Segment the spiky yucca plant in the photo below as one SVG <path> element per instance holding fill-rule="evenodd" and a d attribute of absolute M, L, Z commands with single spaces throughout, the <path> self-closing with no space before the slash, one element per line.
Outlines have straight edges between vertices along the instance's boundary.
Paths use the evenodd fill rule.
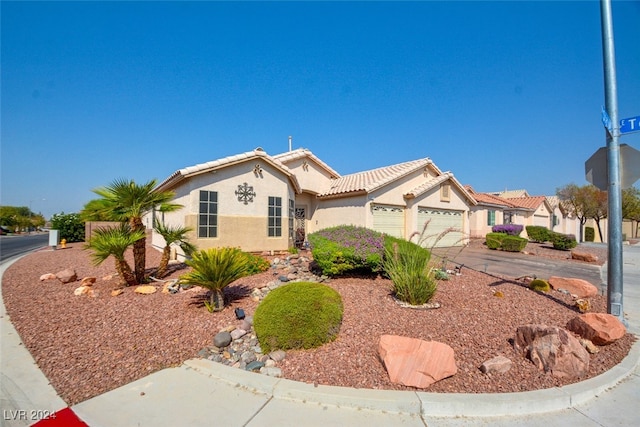
<path fill-rule="evenodd" d="M 210 300 L 208 304 L 211 311 L 221 311 L 224 307 L 224 298 L 223 289 L 231 283 L 247 274 L 247 259 L 246 254 L 237 248 L 223 247 L 197 251 L 192 254 L 192 259 L 186 261 L 186 264 L 192 268 L 190 272 L 180 276 L 180 283 L 195 285 L 211 290 Z"/>
<path fill-rule="evenodd" d="M 131 268 L 125 259 L 125 253 L 128 248 L 145 237 L 144 231 L 133 231 L 127 223 L 122 223 L 118 227 L 112 228 L 99 228 L 95 231 L 86 247 L 93 251 L 92 260 L 95 265 L 99 265 L 112 255 L 115 259 L 115 264 L 117 272 L 127 286 L 133 286 L 138 284 L 136 277 Z"/>

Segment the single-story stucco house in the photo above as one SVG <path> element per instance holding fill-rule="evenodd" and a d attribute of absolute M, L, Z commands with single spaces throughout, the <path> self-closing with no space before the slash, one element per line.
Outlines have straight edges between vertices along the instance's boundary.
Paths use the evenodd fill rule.
<path fill-rule="evenodd" d="M 307 149 L 300 148 L 273 156 L 258 148 L 251 151 L 177 170 L 156 187 L 156 191 L 170 190 L 176 193 L 173 202 L 184 206 L 177 211 L 164 213 L 154 212 L 154 217 L 168 225 L 191 227 L 190 241 L 200 249 L 228 246 L 237 247 L 249 252 L 285 251 L 293 246 L 305 244 L 307 234 L 329 227 L 340 225 L 353 225 L 366 227 L 391 235 L 409 239 L 428 223 L 423 242 L 425 246 L 459 246 L 465 244 L 470 232 L 469 212 L 477 203 L 470 193 L 460 184 L 451 172 L 442 172 L 428 157 L 347 175 L 341 175 Z M 157 247 L 165 246 L 162 237 L 153 233 L 152 242 Z M 151 215 L 146 218 L 147 227 L 152 228 Z"/>

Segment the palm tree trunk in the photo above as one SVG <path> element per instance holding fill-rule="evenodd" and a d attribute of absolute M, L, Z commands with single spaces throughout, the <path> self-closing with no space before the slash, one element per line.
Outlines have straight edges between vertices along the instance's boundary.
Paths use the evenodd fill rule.
<path fill-rule="evenodd" d="M 134 270 L 136 281 L 139 283 L 145 283 L 146 255 L 146 237 L 135 242 L 133 247 L 134 265 Z M 134 231 L 138 230 L 146 232 L 144 225 L 140 217 L 132 217 L 130 221 L 131 229 Z"/>
<path fill-rule="evenodd" d="M 136 286 L 140 282 L 137 282 L 135 276 L 127 262 L 123 259 L 116 259 L 116 270 L 126 286 Z"/>
<path fill-rule="evenodd" d="M 170 246 L 165 246 L 163 250 L 162 258 L 161 258 L 158 269 L 156 271 L 156 278 L 161 279 L 166 273 L 170 256 Z"/>
<path fill-rule="evenodd" d="M 211 291 L 210 302 L 214 312 L 222 311 L 224 308 L 224 297 L 222 289 L 216 289 Z"/>

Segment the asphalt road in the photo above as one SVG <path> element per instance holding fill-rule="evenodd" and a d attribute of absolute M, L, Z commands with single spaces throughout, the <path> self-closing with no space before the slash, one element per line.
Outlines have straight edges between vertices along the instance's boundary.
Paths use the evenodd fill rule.
<path fill-rule="evenodd" d="M 553 276 L 579 278 L 587 281 L 601 288 L 605 280 L 603 280 L 602 267 L 590 264 L 537 257 L 520 253 L 516 253 L 470 248 L 460 249 L 453 248 L 445 250 L 435 249 L 434 256 L 447 256 L 449 261 L 462 266 L 462 273 L 467 268 L 498 276 L 503 276 L 515 278 L 525 276 L 535 276 L 546 280 Z"/>
<path fill-rule="evenodd" d="M 36 234 L 22 234 L 16 235 L 0 236 L 0 261 L 4 261 L 11 258 L 48 246 L 49 238 L 49 233 L 38 233 Z"/>

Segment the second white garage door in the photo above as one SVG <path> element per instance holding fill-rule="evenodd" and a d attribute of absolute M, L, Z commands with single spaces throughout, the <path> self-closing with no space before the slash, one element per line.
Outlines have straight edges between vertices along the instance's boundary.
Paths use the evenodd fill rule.
<path fill-rule="evenodd" d="M 427 221 L 429 221 L 424 237 L 427 237 L 422 245 L 428 248 L 433 247 L 445 247 L 460 246 L 464 244 L 463 237 L 463 211 L 443 210 L 419 207 L 418 210 L 418 225 L 421 231 Z M 456 231 L 445 232 L 453 228 Z M 441 236 L 439 240 L 436 239 Z"/>

